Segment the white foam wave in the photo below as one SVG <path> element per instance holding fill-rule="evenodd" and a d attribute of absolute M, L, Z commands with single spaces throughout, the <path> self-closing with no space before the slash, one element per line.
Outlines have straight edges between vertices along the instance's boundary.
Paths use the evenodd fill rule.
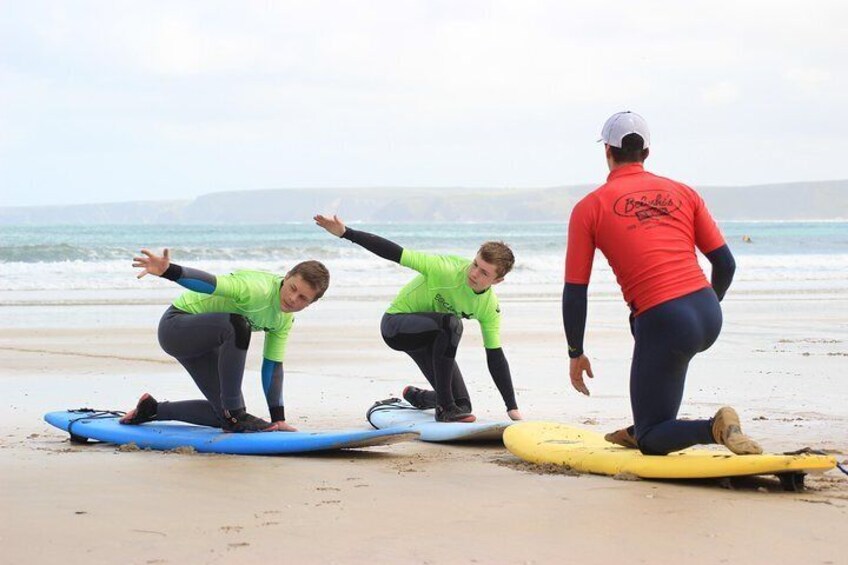
<path fill-rule="evenodd" d="M 80 261 L 46 262 L 5 262 L 0 271 L 0 292 L 7 292 L 122 290 L 144 291 L 172 289 L 173 283 L 150 276 L 136 280 L 137 271 L 126 259 L 94 262 Z M 807 290 L 815 288 L 848 289 L 848 255 L 738 255 L 734 288 L 748 290 Z M 397 289 L 415 274 L 409 270 L 355 250 L 346 250 L 335 257 L 322 258 L 332 274 L 332 287 L 338 289 L 360 289 L 364 295 L 371 289 Z M 558 253 L 525 254 L 519 257 L 514 270 L 499 289 L 499 293 L 520 293 L 524 289 L 539 287 L 561 288 L 563 277 L 563 256 Z M 230 272 L 235 268 L 284 273 L 300 258 L 281 257 L 272 260 L 240 257 L 241 258 L 193 261 L 191 265 L 209 272 L 221 274 Z M 599 254 L 595 260 L 590 292 L 616 293 L 618 288 L 611 270 L 603 256 Z M 709 274 L 709 263 L 702 258 L 703 269 Z"/>

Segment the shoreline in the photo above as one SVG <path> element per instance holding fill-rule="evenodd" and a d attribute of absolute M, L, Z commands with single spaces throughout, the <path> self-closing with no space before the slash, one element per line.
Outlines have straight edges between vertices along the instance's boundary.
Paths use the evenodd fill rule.
<path fill-rule="evenodd" d="M 129 306 L 160 306 L 165 307 L 173 302 L 179 292 L 159 293 L 149 297 L 155 292 L 147 290 L 126 290 L 111 290 L 117 295 L 113 298 L 93 298 L 89 296 L 65 298 L 54 298 L 55 294 L 65 297 L 78 293 L 72 291 L 0 291 L 0 309 L 20 307 Z M 848 300 L 846 289 L 835 287 L 834 288 L 740 289 L 734 289 L 732 295 L 725 297 L 725 303 L 745 301 L 778 300 Z M 548 288 L 538 288 L 542 285 L 528 285 L 530 288 L 510 288 L 498 289 L 499 302 L 509 303 L 530 302 L 560 302 L 562 289 L 550 284 Z M 321 299 L 321 303 L 350 301 L 364 303 L 375 303 L 387 306 L 395 297 L 397 293 L 384 292 L 379 294 L 350 292 L 347 287 L 344 292 L 326 296 Z M 620 291 L 614 292 L 600 290 L 589 291 L 590 302 L 624 303 Z M 38 295 L 44 292 L 46 297 L 8 299 L 4 294 L 17 295 Z"/>

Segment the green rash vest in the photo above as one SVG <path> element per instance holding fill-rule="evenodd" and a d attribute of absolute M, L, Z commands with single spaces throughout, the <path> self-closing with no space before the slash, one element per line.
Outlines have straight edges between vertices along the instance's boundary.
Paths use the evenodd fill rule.
<path fill-rule="evenodd" d="M 184 292 L 174 301 L 173 306 L 187 313 L 193 314 L 212 313 L 232 313 L 244 316 L 248 321 L 253 331 L 265 331 L 265 337 L 263 354 L 266 359 L 283 363 L 287 339 L 294 320 L 293 314 L 282 312 L 280 306 L 280 291 L 283 277 L 275 274 L 257 271 L 241 270 L 228 275 L 216 276 L 216 287 L 212 295 L 191 291 Z"/>
<path fill-rule="evenodd" d="M 394 314 L 424 312 L 436 312 L 453 314 L 463 319 L 477 319 L 480 325 L 485 348 L 496 349 L 501 347 L 500 336 L 500 310 L 498 300 L 491 287 L 481 294 L 476 293 L 467 285 L 467 274 L 471 261 L 460 257 L 447 255 L 430 255 L 404 248 L 401 257 L 400 264 L 421 273 L 403 287 L 388 309 L 387 314 Z"/>

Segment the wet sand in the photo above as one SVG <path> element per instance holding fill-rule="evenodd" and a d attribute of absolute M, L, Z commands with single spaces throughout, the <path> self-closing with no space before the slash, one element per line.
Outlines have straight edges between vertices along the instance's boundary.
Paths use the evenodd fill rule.
<path fill-rule="evenodd" d="M 214 563 L 237 559 L 330 563 L 551 563 L 574 559 L 584 563 L 684 561 L 688 563 L 840 563 L 848 559 L 844 541 L 848 533 L 848 478 L 837 471 L 809 478 L 805 493 L 783 493 L 774 480 L 680 482 L 628 481 L 540 469 L 519 462 L 500 445 L 448 446 L 418 442 L 325 455 L 255 457 L 125 451 L 106 445 L 77 446 L 40 419 L 46 411 L 82 406 L 127 410 L 144 390 L 163 400 L 197 397 L 189 377 L 156 345 L 155 322 L 164 305 L 123 305 L 119 316 L 107 316 L 108 305 L 0 307 L 15 319 L 0 326 L 0 476 L 0 542 L 9 561 L 44 562 Z M 692 364 L 681 416 L 708 417 L 723 403 L 738 407 L 746 430 L 772 452 L 808 447 L 836 451 L 838 460 L 848 459 L 848 382 L 844 378 L 848 348 L 848 297 L 762 296 L 726 300 L 724 330 L 717 344 Z M 286 361 L 286 402 L 290 423 L 304 430 L 367 426 L 363 413 L 374 400 L 398 394 L 405 384 L 422 384 L 410 359 L 383 346 L 377 329 L 383 303 L 329 298 L 298 316 Z M 558 303 L 552 298 L 528 300 L 504 299 L 503 343 L 512 368 L 520 407 L 527 419 L 563 421 L 603 431 L 628 423 L 627 377 L 631 346 L 624 307 L 617 301 L 590 301 L 587 349 L 596 371 L 589 399 L 569 388 Z M 503 406 L 488 374 L 477 325 L 470 321 L 458 356 L 479 418 L 502 419 Z M 249 408 L 265 413 L 259 382 L 262 337 L 254 334 L 244 386 Z M 50 318 L 49 327 L 26 322 Z"/>

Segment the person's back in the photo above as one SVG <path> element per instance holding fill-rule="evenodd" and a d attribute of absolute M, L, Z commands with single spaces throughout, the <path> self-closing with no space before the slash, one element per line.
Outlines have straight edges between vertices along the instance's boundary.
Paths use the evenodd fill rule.
<path fill-rule="evenodd" d="M 697 192 L 683 184 L 645 171 L 641 163 L 628 163 L 611 171 L 607 183 L 588 195 L 575 207 L 569 227 L 569 253 L 567 261 L 568 283 L 587 284 L 591 269 L 591 255 L 596 247 L 601 250 L 611 266 L 622 289 L 625 300 L 637 314 L 664 302 L 710 286 L 697 260 L 695 246 L 705 255 L 725 244 L 721 234 Z"/>

